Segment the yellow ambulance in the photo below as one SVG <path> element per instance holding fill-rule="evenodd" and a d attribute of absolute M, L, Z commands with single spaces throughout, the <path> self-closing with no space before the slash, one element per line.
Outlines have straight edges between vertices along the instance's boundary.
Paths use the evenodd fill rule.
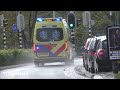
<path fill-rule="evenodd" d="M 34 30 L 33 41 L 33 48 L 32 46 L 34 53 L 34 64 L 37 66 L 39 66 L 39 64 L 44 65 L 44 63 L 55 62 L 65 62 L 65 65 L 70 63 L 73 62 L 73 50 L 72 45 L 70 41 L 70 32 L 68 28 L 67 23 L 65 20 L 66 19 L 58 18 L 37 18 L 37 19 Z"/>

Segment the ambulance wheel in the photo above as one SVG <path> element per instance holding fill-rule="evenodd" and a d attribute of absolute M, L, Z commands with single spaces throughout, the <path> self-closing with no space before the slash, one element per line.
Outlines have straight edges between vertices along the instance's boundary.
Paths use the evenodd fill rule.
<path fill-rule="evenodd" d="M 35 66 L 38 67 L 39 67 L 39 62 L 36 62 L 34 61 Z"/>
<path fill-rule="evenodd" d="M 44 66 L 44 62 L 42 62 L 41 61 L 40 66 Z"/>
<path fill-rule="evenodd" d="M 71 60 L 66 60 L 65 63 L 65 65 L 72 65 L 73 63 L 73 61 Z"/>

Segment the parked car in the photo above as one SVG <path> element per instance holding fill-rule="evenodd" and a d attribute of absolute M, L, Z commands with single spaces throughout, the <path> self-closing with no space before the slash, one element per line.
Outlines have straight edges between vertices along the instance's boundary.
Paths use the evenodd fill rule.
<path fill-rule="evenodd" d="M 94 67 L 93 57 L 94 57 L 96 46 L 98 42 L 96 38 L 97 37 L 93 37 L 92 39 L 91 37 L 91 40 L 87 48 L 86 53 L 86 70 L 87 70 L 92 73 L 94 73 L 95 72 Z"/>
<path fill-rule="evenodd" d="M 108 70 L 112 70 L 112 64 L 110 60 L 108 59 L 107 44 L 106 36 L 101 36 L 97 37 L 89 38 L 86 40 L 85 46 L 84 44 L 84 49 L 82 54 L 83 60 L 83 65 L 87 71 L 88 71 L 92 73 L 97 73 L 99 72 L 107 69 Z"/>
<path fill-rule="evenodd" d="M 83 65 L 87 71 L 89 70 L 88 59 L 88 52 L 90 48 L 91 41 L 95 39 L 93 38 L 88 38 L 85 43 L 84 48 L 82 53 L 83 61 Z"/>
<path fill-rule="evenodd" d="M 95 53 L 93 59 L 94 63 L 93 61 L 94 65 L 94 67 L 93 65 L 95 73 L 99 73 L 97 72 L 104 70 L 102 69 L 107 69 L 112 70 L 112 63 L 108 58 L 107 45 L 107 43 L 106 36 L 98 36 L 100 37 L 96 37 L 98 42 L 96 47 L 94 51 L 95 51 Z"/>

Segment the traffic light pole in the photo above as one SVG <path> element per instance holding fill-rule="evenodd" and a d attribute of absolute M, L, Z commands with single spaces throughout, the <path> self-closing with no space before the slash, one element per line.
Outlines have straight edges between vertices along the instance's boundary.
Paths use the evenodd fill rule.
<path fill-rule="evenodd" d="M 90 15 L 89 24 L 89 37 L 90 39 L 92 35 L 91 32 L 91 17 Z"/>
<path fill-rule="evenodd" d="M 6 43 L 6 31 L 4 26 L 3 29 L 3 48 L 6 49 L 7 48 Z"/>
<path fill-rule="evenodd" d="M 75 24 L 77 24 L 76 19 L 76 17 L 74 11 L 70 11 L 70 12 L 67 16 L 67 21 L 69 29 L 71 33 L 71 40 L 73 51 L 75 51 L 75 29 L 77 25 Z"/>
<path fill-rule="evenodd" d="M 75 50 L 75 34 L 74 30 L 71 30 L 71 34 L 72 44 L 73 49 Z"/>
<path fill-rule="evenodd" d="M 89 38 L 92 36 L 91 31 L 91 27 L 89 27 Z"/>
<path fill-rule="evenodd" d="M 88 28 L 88 31 L 89 35 L 88 33 L 89 38 L 92 36 L 91 25 L 95 24 L 93 22 L 93 20 L 91 20 L 91 13 L 89 11 L 85 11 L 84 13 L 83 11 L 83 25 Z"/>
<path fill-rule="evenodd" d="M 23 46 L 22 37 L 22 30 L 18 30 L 18 34 L 19 46 L 20 50 Z M 17 11 L 17 15 L 21 14 L 21 11 Z"/>
<path fill-rule="evenodd" d="M 3 49 L 6 49 L 7 48 L 6 43 L 6 29 L 5 28 L 7 24 L 7 19 L 5 19 L 3 13 L 0 17 L 1 17 L 1 26 L 3 29 Z"/>
<path fill-rule="evenodd" d="M 19 48 L 21 49 L 23 47 L 22 44 L 22 31 L 18 31 L 19 41 Z"/>

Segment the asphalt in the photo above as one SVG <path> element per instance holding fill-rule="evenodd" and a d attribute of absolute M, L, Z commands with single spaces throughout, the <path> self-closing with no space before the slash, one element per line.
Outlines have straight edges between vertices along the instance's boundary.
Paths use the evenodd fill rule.
<path fill-rule="evenodd" d="M 19 64 L 15 65 L 5 66 L 0 67 L 0 70 L 2 70 L 14 68 L 25 66 L 32 64 L 33 63 L 26 63 L 24 64 Z"/>

